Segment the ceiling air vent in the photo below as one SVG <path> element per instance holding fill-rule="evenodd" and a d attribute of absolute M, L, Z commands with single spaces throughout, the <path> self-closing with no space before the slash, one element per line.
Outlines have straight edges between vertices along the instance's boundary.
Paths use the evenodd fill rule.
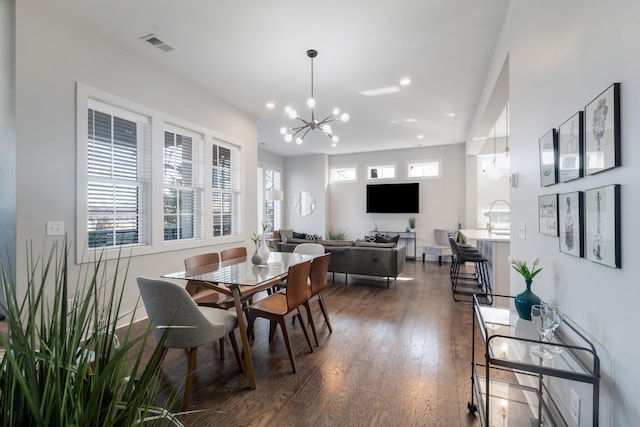
<path fill-rule="evenodd" d="M 144 40 L 156 47 L 165 52 L 169 52 L 175 49 L 175 48 L 161 40 L 154 34 L 149 34 L 149 35 L 142 37 L 141 36 L 141 40 Z"/>

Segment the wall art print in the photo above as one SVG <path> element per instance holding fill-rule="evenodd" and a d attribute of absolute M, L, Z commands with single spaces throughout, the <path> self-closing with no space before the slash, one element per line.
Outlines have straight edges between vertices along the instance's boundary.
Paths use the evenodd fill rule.
<path fill-rule="evenodd" d="M 607 186 L 591 189 L 585 191 L 585 257 L 594 262 L 617 268 L 621 268 L 620 215 L 620 184 L 613 184 Z"/>
<path fill-rule="evenodd" d="M 567 182 L 579 178 L 583 176 L 583 155 L 582 157 L 584 136 L 583 127 L 583 112 L 581 111 L 572 116 L 572 117 L 559 126 L 558 131 L 558 176 L 559 182 Z"/>
<path fill-rule="evenodd" d="M 541 184 L 544 187 L 558 183 L 557 176 L 557 134 L 555 129 L 552 129 L 539 139 L 540 174 Z"/>
<path fill-rule="evenodd" d="M 558 194 L 552 194 L 546 195 L 539 196 L 539 233 L 556 237 L 558 236 Z"/>
<path fill-rule="evenodd" d="M 558 199 L 559 246 L 561 252 L 578 257 L 584 257 L 583 233 L 584 229 L 583 222 L 583 193 L 579 191 L 569 193 L 559 194 Z"/>
<path fill-rule="evenodd" d="M 620 83 L 614 83 L 586 106 L 584 119 L 585 123 L 585 153 L 584 158 L 586 175 L 592 175 L 621 165 L 620 148 L 621 143 L 620 114 Z"/>

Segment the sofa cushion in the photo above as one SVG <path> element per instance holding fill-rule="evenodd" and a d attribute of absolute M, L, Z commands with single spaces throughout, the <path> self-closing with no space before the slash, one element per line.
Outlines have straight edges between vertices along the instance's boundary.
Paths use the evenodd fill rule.
<path fill-rule="evenodd" d="M 299 243 L 309 243 L 310 241 L 305 238 L 294 238 L 296 237 L 288 239 L 286 243 L 298 244 Z"/>
<path fill-rule="evenodd" d="M 375 242 L 378 243 L 392 243 L 396 244 L 399 240 L 399 235 L 397 235 L 393 237 L 388 237 L 382 234 L 376 234 L 375 238 Z"/>
<path fill-rule="evenodd" d="M 353 246 L 354 242 L 350 240 L 324 240 L 320 239 L 316 242 L 325 246 Z"/>
<path fill-rule="evenodd" d="M 365 240 L 361 240 L 359 239 L 355 241 L 354 246 L 361 247 L 369 247 L 388 248 L 392 248 L 396 247 L 396 243 L 391 242 L 383 243 L 370 242 Z"/>

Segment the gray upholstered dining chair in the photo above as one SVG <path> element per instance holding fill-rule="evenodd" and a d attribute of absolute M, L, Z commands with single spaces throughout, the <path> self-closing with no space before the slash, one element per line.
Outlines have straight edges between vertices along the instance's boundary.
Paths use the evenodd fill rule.
<path fill-rule="evenodd" d="M 153 331 L 154 337 L 159 341 L 166 331 L 165 347 L 163 357 L 169 348 L 183 348 L 189 350 L 187 371 L 182 409 L 186 410 L 189 404 L 192 381 L 196 365 L 197 347 L 209 343 L 215 342 L 226 335 L 230 338 L 238 366 L 243 370 L 240 354 L 237 344 L 234 331 L 238 326 L 237 315 L 232 311 L 215 308 L 198 306 L 185 289 L 181 286 L 169 281 L 142 277 L 138 277 L 137 282 Z"/>
<path fill-rule="evenodd" d="M 310 255 L 321 255 L 325 253 L 325 250 L 323 245 L 315 243 L 300 243 L 294 248 L 293 252 L 296 253 Z"/>

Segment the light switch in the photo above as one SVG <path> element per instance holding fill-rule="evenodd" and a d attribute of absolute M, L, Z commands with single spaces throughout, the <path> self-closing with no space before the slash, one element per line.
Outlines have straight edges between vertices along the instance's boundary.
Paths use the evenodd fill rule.
<path fill-rule="evenodd" d="M 49 236 L 57 236 L 64 235 L 64 222 L 60 221 L 47 221 L 46 224 L 46 235 Z"/>
<path fill-rule="evenodd" d="M 518 237 L 522 240 L 526 240 L 526 223 L 524 222 L 519 222 L 518 225 Z"/>

